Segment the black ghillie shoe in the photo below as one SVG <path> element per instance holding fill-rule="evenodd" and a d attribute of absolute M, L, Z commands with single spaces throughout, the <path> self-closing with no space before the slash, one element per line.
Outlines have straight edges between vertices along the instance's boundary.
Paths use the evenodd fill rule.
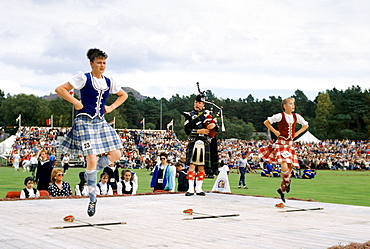
<path fill-rule="evenodd" d="M 96 205 L 97 201 L 94 202 L 90 201 L 89 203 L 87 212 L 90 217 L 94 215 L 95 213 Z"/>
<path fill-rule="evenodd" d="M 280 195 L 281 200 L 285 203 L 286 201 L 285 200 L 285 196 L 281 189 L 279 188 L 277 191 Z"/>
<path fill-rule="evenodd" d="M 196 195 L 203 196 L 207 195 L 204 193 L 206 192 L 199 192 L 201 193 L 196 193 Z"/>
<path fill-rule="evenodd" d="M 191 196 L 195 194 L 193 193 L 187 192 L 186 191 L 185 196 Z"/>

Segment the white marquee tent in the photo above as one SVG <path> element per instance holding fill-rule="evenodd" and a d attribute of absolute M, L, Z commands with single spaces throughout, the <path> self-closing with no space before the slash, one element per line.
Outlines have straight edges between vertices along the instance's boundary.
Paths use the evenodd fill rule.
<path fill-rule="evenodd" d="M 297 142 L 310 143 L 314 142 L 312 143 L 320 142 L 320 140 L 318 139 L 308 131 L 300 137 L 296 140 L 295 141 Z"/>
<path fill-rule="evenodd" d="M 0 144 L 0 155 L 6 154 L 10 154 L 10 153 L 12 149 L 12 145 L 14 144 L 16 137 L 17 136 L 13 135 L 11 136 L 2 142 Z"/>

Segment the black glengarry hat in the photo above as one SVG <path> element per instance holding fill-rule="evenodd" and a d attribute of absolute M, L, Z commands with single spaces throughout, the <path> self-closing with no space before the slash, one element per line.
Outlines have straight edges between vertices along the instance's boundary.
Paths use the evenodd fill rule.
<path fill-rule="evenodd" d="M 198 102 L 205 102 L 205 96 L 202 94 L 200 94 L 196 96 L 195 100 Z"/>

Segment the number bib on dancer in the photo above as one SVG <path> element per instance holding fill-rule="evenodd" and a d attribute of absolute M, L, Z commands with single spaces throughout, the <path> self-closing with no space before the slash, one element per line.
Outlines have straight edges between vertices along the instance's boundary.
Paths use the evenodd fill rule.
<path fill-rule="evenodd" d="M 288 158 L 292 156 L 292 154 L 290 153 L 291 152 L 285 151 L 281 153 L 281 156 L 285 157 L 283 158 Z"/>

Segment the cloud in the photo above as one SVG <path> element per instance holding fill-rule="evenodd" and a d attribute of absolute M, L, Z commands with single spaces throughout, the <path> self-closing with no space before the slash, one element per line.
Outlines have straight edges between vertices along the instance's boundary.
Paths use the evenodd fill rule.
<path fill-rule="evenodd" d="M 0 88 L 7 96 L 7 94 L 14 95 L 22 93 L 29 94 L 27 95 L 32 94 L 38 96 L 43 95 L 43 93 L 44 92 L 35 90 L 29 87 L 25 87 L 20 84 L 20 83 L 10 80 L 0 80 Z"/>
<path fill-rule="evenodd" d="M 231 96 L 245 95 L 243 91 L 261 93 L 265 89 L 265 97 L 283 88 L 289 93 L 297 89 L 309 92 L 318 92 L 335 87 L 345 89 L 353 85 L 368 87 L 370 62 L 370 35 L 368 31 L 370 27 L 370 4 L 367 0 L 343 1 L 267 1 L 233 1 L 226 3 L 220 0 L 188 1 L 149 0 L 139 1 L 82 1 L 64 0 L 60 1 L 15 1 L 0 5 L 2 9 L 0 33 L 0 46 L 4 48 L 0 53 L 0 65 L 4 72 L 2 78 L 6 81 L 18 82 L 20 91 L 25 88 L 31 88 L 47 94 L 55 89 L 56 84 L 63 83 L 78 71 L 90 71 L 86 53 L 90 47 L 99 47 L 109 54 L 107 75 L 119 79 L 123 85 L 132 87 L 145 95 L 158 97 L 176 93 L 187 95 L 194 92 L 194 84 L 198 81 L 208 89 L 217 89 L 222 94 L 227 93 Z"/>

